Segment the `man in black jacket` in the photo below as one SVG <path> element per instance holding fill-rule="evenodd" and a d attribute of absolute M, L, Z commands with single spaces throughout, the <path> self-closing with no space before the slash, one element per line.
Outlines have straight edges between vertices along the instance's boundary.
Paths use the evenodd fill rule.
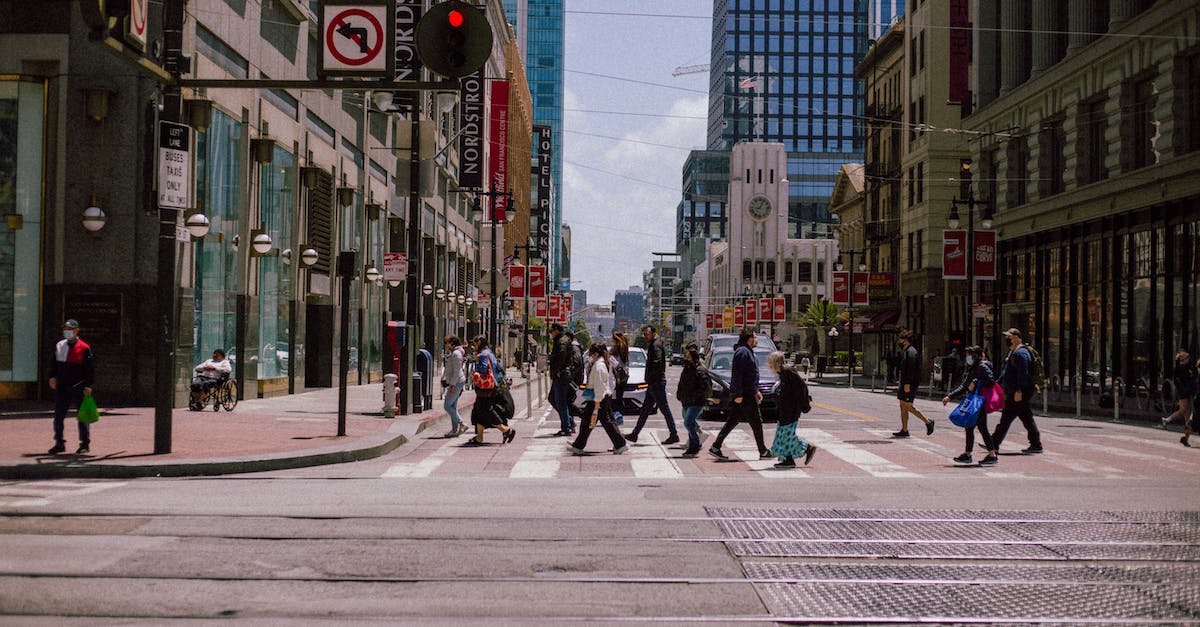
<path fill-rule="evenodd" d="M 729 391 L 731 402 L 729 410 L 729 416 L 709 450 L 709 454 L 723 461 L 729 459 L 721 450 L 723 442 L 737 425 L 739 421 L 744 420 L 750 424 L 760 455 L 760 459 L 769 459 L 775 457 L 765 443 L 759 406 L 762 400 L 762 394 L 759 388 L 759 377 L 758 364 L 754 354 L 754 349 L 757 345 L 757 335 L 751 329 L 743 329 L 735 346 L 732 361 Z"/>
<path fill-rule="evenodd" d="M 563 325 L 554 322 L 550 328 L 551 347 L 548 366 L 551 379 L 550 396 L 551 405 L 559 415 L 561 428 L 555 436 L 568 436 L 575 432 L 574 419 L 570 411 L 575 392 L 571 363 L 574 350 L 564 332 Z"/>
<path fill-rule="evenodd" d="M 934 432 L 934 421 L 927 418 L 912 405 L 920 385 L 921 369 L 921 356 L 912 342 L 914 334 L 911 330 L 905 329 L 899 334 L 899 341 L 901 348 L 900 380 L 897 389 L 897 396 L 899 400 L 901 421 L 901 430 L 892 434 L 896 438 L 906 438 L 910 436 L 907 428 L 910 413 L 915 414 L 925 425 L 928 436 Z"/>
<path fill-rule="evenodd" d="M 648 388 L 635 429 L 625 436 L 628 441 L 636 442 L 645 424 L 652 406 L 651 399 L 664 415 L 669 431 L 669 437 L 661 443 L 667 445 L 680 442 L 676 426 L 667 398 L 665 371 L 667 362 L 667 353 L 664 345 L 656 336 L 656 329 L 651 325 L 646 325 L 641 332 L 646 343 L 647 361 L 645 372 L 645 378 Z"/>

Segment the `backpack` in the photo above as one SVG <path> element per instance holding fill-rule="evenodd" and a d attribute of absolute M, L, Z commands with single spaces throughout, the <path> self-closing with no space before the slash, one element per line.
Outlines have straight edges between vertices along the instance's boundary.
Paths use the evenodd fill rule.
<path fill-rule="evenodd" d="M 577 387 L 584 384 L 585 369 L 584 362 L 581 350 L 572 345 L 568 345 L 571 351 L 570 362 L 571 378 Z"/>
<path fill-rule="evenodd" d="M 1024 343 L 1020 346 L 1029 352 L 1031 358 L 1030 375 L 1031 380 L 1036 394 L 1045 387 L 1045 368 L 1042 356 L 1030 344 Z"/>
<path fill-rule="evenodd" d="M 630 373 L 627 365 L 618 359 L 617 363 L 613 369 L 613 375 L 617 384 L 623 386 L 628 382 Z"/>

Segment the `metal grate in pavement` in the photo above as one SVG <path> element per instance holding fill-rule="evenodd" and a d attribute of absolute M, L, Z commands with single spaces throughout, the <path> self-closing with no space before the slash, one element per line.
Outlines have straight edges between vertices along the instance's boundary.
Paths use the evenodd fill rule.
<path fill-rule="evenodd" d="M 1071 619 L 1131 619 L 1173 620 L 1194 619 L 1198 616 L 1185 607 L 1163 601 L 1148 594 L 1150 586 L 1139 585 L 1113 586 L 1081 583 L 1068 585 L 992 584 L 903 584 L 887 585 L 850 583 L 840 584 L 762 584 L 757 587 L 773 616 L 802 617 L 895 619 L 904 621 L 1004 619 L 1010 620 Z"/>
<path fill-rule="evenodd" d="M 728 541 L 725 546 L 736 557 L 767 557 L 788 558 L 811 557 L 941 559 L 1061 560 L 1066 558 L 1040 545 L 1026 544 L 926 544 L 887 542 L 801 541 Z"/>
<path fill-rule="evenodd" d="M 744 508 L 706 507 L 706 513 L 713 518 L 751 518 L 816 520 L 820 519 L 887 520 L 899 521 L 912 520 L 981 521 L 1116 522 L 1200 524 L 1200 511 L 1178 512 L 1169 511 L 1149 512 L 1096 511 L 1090 512 L 1018 510 L 900 510 L 813 508 Z"/>
<path fill-rule="evenodd" d="M 1197 570 L 1194 566 L 1174 565 L 1105 566 L 1048 563 L 999 565 L 995 564 L 964 565 L 954 564 L 914 564 L 892 563 L 879 564 L 845 563 L 746 562 L 743 566 L 746 577 L 754 581 L 785 580 L 792 582 L 818 582 L 871 580 L 877 582 L 929 582 L 933 581 L 1035 583 L 1113 583 L 1126 584 L 1137 583 L 1161 585 L 1172 589 L 1179 584 L 1196 586 Z"/>

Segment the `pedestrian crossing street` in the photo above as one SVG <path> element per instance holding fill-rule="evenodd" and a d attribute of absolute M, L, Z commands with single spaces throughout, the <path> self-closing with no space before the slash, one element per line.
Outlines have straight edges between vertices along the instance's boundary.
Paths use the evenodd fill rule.
<path fill-rule="evenodd" d="M 128 482 L 99 480 L 93 481 L 68 481 L 57 480 L 53 481 L 0 482 L 0 508 L 38 507 L 49 505 L 54 502 L 96 493 L 124 486 Z"/>
<path fill-rule="evenodd" d="M 1200 470 L 1200 452 L 1179 446 L 1177 434 L 1139 428 L 1137 437 L 1054 424 L 1041 427 L 1046 452 L 1039 455 L 1021 455 L 1017 452 L 1026 446 L 1025 433 L 1016 425 L 1004 445 L 998 466 L 963 466 L 951 460 L 964 450 L 964 433 L 943 420 L 932 437 L 891 438 L 892 425 L 879 421 L 849 423 L 835 418 L 803 419 L 797 435 L 819 448 L 811 465 L 787 469 L 775 468 L 776 459 L 760 460 L 750 429 L 743 424 L 726 439 L 723 450 L 731 461 L 719 461 L 706 453 L 721 425 L 715 422 L 704 422 L 703 451 L 695 460 L 682 458 L 682 445 L 662 446 L 667 434 L 665 428 L 646 429 L 623 455 L 612 455 L 607 435 L 598 427 L 589 440 L 587 456 L 575 456 L 566 448 L 572 439 L 552 436 L 560 428 L 556 414 L 539 407 L 528 417 L 522 408 L 512 422 L 519 432 L 514 444 L 500 445 L 497 431 L 486 432 L 487 447 L 465 447 L 466 438 L 417 437 L 417 446 L 383 473 L 382 478 L 412 478 L 446 476 L 507 476 L 514 479 L 569 477 L 623 477 L 665 479 L 705 476 L 755 476 L 768 480 L 800 480 L 823 476 L 915 479 L 957 473 L 1000 479 L 1050 479 L 1068 476 L 1100 478 L 1153 477 L 1166 468 L 1188 475 Z M 764 425 L 767 445 L 772 441 L 775 424 Z M 630 420 L 620 428 L 627 434 L 633 426 Z M 973 452 L 976 462 L 986 454 L 978 449 Z"/>

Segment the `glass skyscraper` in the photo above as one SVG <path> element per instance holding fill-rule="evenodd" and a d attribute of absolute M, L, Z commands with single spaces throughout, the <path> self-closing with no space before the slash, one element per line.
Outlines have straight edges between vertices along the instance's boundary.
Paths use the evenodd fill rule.
<path fill-rule="evenodd" d="M 552 202 L 550 231 L 551 251 L 542 251 L 551 265 L 552 285 L 557 286 L 565 278 L 561 237 L 562 211 L 561 192 L 562 188 L 564 79 L 564 0 L 504 0 L 503 4 L 509 21 L 514 27 L 521 53 L 526 65 L 526 75 L 534 105 L 533 120 L 534 125 L 549 126 L 552 131 Z"/>
<path fill-rule="evenodd" d="M 728 151 L 739 141 L 782 142 L 788 154 L 789 222 L 795 237 L 823 236 L 829 231 L 820 224 L 829 222 L 828 203 L 839 169 L 846 162 L 861 162 L 863 145 L 861 87 L 853 70 L 867 43 L 867 0 L 715 0 L 711 54 L 707 148 L 711 151 Z"/>

